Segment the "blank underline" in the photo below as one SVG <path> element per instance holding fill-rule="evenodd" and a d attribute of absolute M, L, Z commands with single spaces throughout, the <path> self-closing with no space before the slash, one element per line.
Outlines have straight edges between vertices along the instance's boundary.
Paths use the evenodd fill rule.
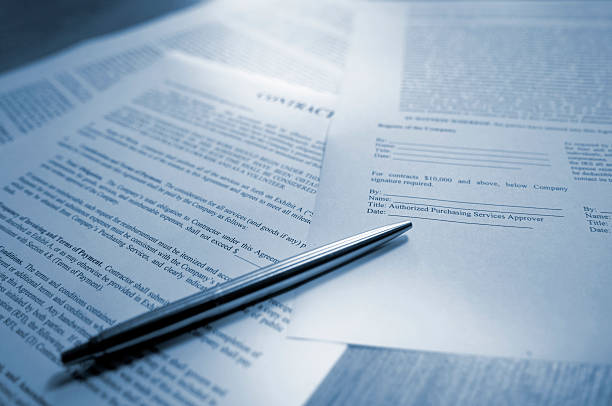
<path fill-rule="evenodd" d="M 514 167 L 493 166 L 491 165 L 475 165 L 455 163 L 441 162 L 422 160 L 403 159 L 397 158 L 392 158 L 393 160 L 413 162 L 431 163 L 435 164 L 450 165 L 457 166 L 478 167 L 502 169 L 520 170 L 522 168 Z"/>
<path fill-rule="evenodd" d="M 458 149 L 467 150 L 486 151 L 491 152 L 514 153 L 522 154 L 547 156 L 547 153 L 520 151 L 511 150 L 495 149 L 480 148 L 470 147 L 448 146 L 435 145 L 431 144 L 427 144 L 411 143 L 403 142 L 387 141 L 391 144 L 405 145 L 420 146 L 436 148 Z M 381 142 L 386 142 L 385 140 Z"/>
<path fill-rule="evenodd" d="M 516 159 L 522 159 L 538 161 L 544 161 L 548 162 L 551 161 L 547 158 L 543 158 L 525 157 L 517 156 L 501 155 L 482 153 L 457 152 L 451 151 L 442 151 L 429 149 L 425 149 L 404 147 L 398 147 L 397 150 L 406 151 L 410 151 L 429 152 L 449 154 L 456 155 L 483 156 L 488 157 L 507 158 Z"/>
<path fill-rule="evenodd" d="M 388 216 L 394 217 L 411 218 L 421 219 L 428 220 L 446 222 L 465 224 L 474 225 L 488 226 L 493 227 L 514 228 L 523 229 L 533 229 L 533 227 L 523 226 L 502 225 L 496 224 L 479 223 L 473 222 L 465 222 L 452 220 L 438 219 L 422 217 L 412 216 L 408 216 L 388 214 Z"/>
<path fill-rule="evenodd" d="M 493 206 L 506 207 L 514 207 L 532 209 L 551 210 L 560 211 L 564 209 L 556 208 L 549 208 L 529 206 L 509 205 L 488 203 L 474 202 L 461 201 L 449 200 L 430 198 L 402 195 L 392 194 L 385 194 L 385 196 L 389 196 L 406 198 L 426 200 L 440 201 L 454 203 L 470 204 L 481 205 Z"/>
<path fill-rule="evenodd" d="M 261 266 L 246 259 L 238 255 L 234 254 L 234 256 L 238 257 L 240 259 L 249 263 L 258 268 L 262 267 Z"/>
<path fill-rule="evenodd" d="M 537 216 L 556 217 L 563 218 L 563 215 L 541 214 L 528 213 L 516 212 L 501 211 L 491 210 L 478 209 L 474 208 L 465 208 L 445 206 L 440 205 L 422 204 L 410 202 L 392 202 L 398 204 L 411 204 L 421 206 L 426 206 L 446 208 L 452 209 L 463 210 L 469 210 L 487 212 L 500 213 L 513 214 L 530 215 Z"/>
<path fill-rule="evenodd" d="M 436 158 L 441 159 L 460 160 L 478 162 L 487 162 L 507 164 L 528 165 L 537 166 L 550 167 L 550 164 L 546 164 L 526 162 L 519 162 L 505 161 L 493 160 L 481 159 L 467 158 L 447 157 L 434 155 L 416 154 L 410 153 L 394 152 L 394 155 L 423 157 L 424 158 Z"/>

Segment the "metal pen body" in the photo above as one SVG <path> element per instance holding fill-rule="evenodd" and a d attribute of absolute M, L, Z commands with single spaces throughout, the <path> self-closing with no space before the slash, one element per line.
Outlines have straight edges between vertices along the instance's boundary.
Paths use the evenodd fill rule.
<path fill-rule="evenodd" d="M 207 290 L 193 294 L 177 301 L 130 319 L 102 332 L 85 343 L 62 353 L 62 361 L 67 365 L 115 352 L 146 342 L 174 331 L 230 312 L 256 302 L 307 280 L 311 279 L 374 249 L 412 228 L 411 222 L 402 222 L 368 231 L 297 255 L 276 263 L 256 270 Z"/>

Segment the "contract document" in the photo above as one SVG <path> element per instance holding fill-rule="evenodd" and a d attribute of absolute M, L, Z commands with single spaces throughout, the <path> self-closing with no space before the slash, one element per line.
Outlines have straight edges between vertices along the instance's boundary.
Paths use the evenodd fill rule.
<path fill-rule="evenodd" d="M 343 2 L 318 1 L 306 4 L 297 1 L 271 2 L 258 1 L 250 2 L 225 1 L 207 3 L 131 29 L 90 41 L 33 65 L 5 74 L 0 80 L 0 148 L 18 138 L 27 135 L 84 104 L 88 104 L 100 94 L 128 80 L 131 75 L 153 64 L 169 52 L 181 53 L 202 60 L 215 62 L 228 68 L 249 72 L 333 95 L 338 92 L 345 61 L 353 11 Z"/>
<path fill-rule="evenodd" d="M 299 293 L 290 335 L 321 340 L 434 351 L 595 362 L 612 362 L 612 321 L 612 121 L 610 5 L 584 3 L 506 4 L 461 4 L 369 5 L 356 17 L 354 45 L 348 59 L 348 73 L 337 115 L 330 128 L 317 206 L 309 240 L 314 245 L 398 220 L 412 219 L 414 226 L 406 241 L 314 283 Z"/>
<path fill-rule="evenodd" d="M 2 153 L 0 203 L 0 403 L 15 404 L 207 405 L 302 404 L 343 351 L 344 346 L 284 339 L 292 309 L 279 298 L 259 304 L 105 368 L 70 377 L 59 360 L 59 353 L 122 321 L 296 253 L 303 249 L 315 202 L 326 132 L 334 111 L 335 97 L 284 84 L 171 58 L 133 75 L 128 86 L 113 88 L 95 100 L 45 127 L 44 134 L 33 134 L 6 147 Z"/>

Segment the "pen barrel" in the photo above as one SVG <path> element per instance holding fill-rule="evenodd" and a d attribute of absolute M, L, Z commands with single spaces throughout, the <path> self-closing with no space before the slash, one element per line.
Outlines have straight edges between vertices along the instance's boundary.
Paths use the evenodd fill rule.
<path fill-rule="evenodd" d="M 379 228 L 320 247 L 256 270 L 207 290 L 193 294 L 177 301 L 130 319 L 104 331 L 87 342 L 62 354 L 62 361 L 67 364 L 76 363 L 88 358 L 97 357 L 122 350 L 166 335 L 189 326 L 219 317 L 232 311 L 264 299 L 315 277 L 366 253 L 385 243 L 412 227 L 410 222 L 397 224 Z"/>

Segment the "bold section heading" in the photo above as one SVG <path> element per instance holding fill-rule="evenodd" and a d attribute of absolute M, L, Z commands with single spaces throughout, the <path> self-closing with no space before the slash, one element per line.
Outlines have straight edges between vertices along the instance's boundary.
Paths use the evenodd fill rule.
<path fill-rule="evenodd" d="M 304 102 L 292 99 L 287 99 L 283 97 L 263 92 L 257 93 L 257 98 L 268 102 L 280 104 L 290 108 L 296 109 L 329 119 L 334 115 L 334 111 L 332 109 L 324 107 L 317 107 Z"/>

